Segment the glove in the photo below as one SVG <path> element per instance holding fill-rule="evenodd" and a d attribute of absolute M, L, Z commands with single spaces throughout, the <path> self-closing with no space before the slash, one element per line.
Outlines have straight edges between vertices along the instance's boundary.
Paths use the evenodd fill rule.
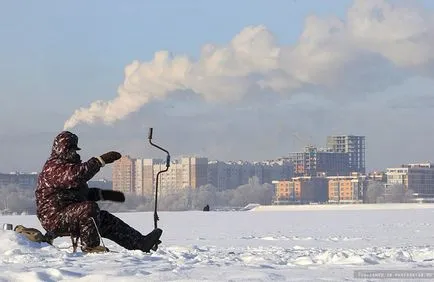
<path fill-rule="evenodd" d="M 125 197 L 123 193 L 119 191 L 105 190 L 100 189 L 100 200 L 105 200 L 117 202 L 125 202 Z"/>
<path fill-rule="evenodd" d="M 121 158 L 121 154 L 117 152 L 113 151 L 110 151 L 96 158 L 101 162 L 102 167 L 106 164 L 112 163 L 117 160 Z"/>

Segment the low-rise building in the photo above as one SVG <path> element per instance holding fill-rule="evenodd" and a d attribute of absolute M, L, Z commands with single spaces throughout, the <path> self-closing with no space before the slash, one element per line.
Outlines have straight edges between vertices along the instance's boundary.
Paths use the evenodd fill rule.
<path fill-rule="evenodd" d="M 276 192 L 274 202 L 275 204 L 296 203 L 322 203 L 327 202 L 328 198 L 328 191 L 327 178 L 321 177 L 301 176 L 303 177 L 294 177 L 290 180 L 273 181 L 275 188 Z"/>
<path fill-rule="evenodd" d="M 434 198 L 434 168 L 433 164 L 428 162 L 429 163 L 417 163 L 402 165 L 396 168 L 388 168 L 386 173 L 387 177 L 387 187 L 401 185 L 405 188 L 405 192 L 410 190 L 415 197 L 422 198 Z"/>
<path fill-rule="evenodd" d="M 39 174 L 35 172 L 31 173 L 13 172 L 9 173 L 0 173 L 0 187 L 7 186 L 15 186 L 22 189 L 34 189 L 36 188 L 38 176 Z"/>
<path fill-rule="evenodd" d="M 348 176 L 328 176 L 328 203 L 363 203 L 363 194 L 365 190 L 367 184 L 366 180 L 366 176 L 356 173 L 352 174 L 354 175 Z"/>

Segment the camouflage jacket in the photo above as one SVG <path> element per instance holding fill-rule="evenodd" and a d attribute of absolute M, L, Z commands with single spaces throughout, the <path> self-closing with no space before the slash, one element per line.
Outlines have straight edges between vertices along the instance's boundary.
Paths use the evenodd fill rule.
<path fill-rule="evenodd" d="M 44 165 L 38 178 L 37 187 L 35 193 L 36 198 L 37 216 L 44 228 L 49 229 L 53 216 L 56 216 L 65 207 L 70 204 L 85 201 L 89 199 L 88 194 L 91 198 L 95 198 L 97 188 L 93 188 L 89 189 L 87 182 L 101 169 L 101 164 L 95 156 L 84 162 L 81 161 L 80 156 L 76 153 L 76 149 L 78 140 L 77 136 L 65 130 L 57 136 L 54 141 L 51 154 L 49 158 Z"/>

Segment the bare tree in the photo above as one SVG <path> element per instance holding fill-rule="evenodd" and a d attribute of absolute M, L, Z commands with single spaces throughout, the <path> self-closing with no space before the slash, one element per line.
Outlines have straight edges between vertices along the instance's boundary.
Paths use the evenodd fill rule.
<path fill-rule="evenodd" d="M 36 206 L 35 199 L 34 190 L 30 189 L 25 189 L 21 188 L 16 185 L 8 185 L 0 187 L 0 207 L 3 212 L 22 213 L 34 214 L 36 211 Z"/>
<path fill-rule="evenodd" d="M 376 203 L 381 202 L 381 199 L 385 192 L 384 183 L 383 183 L 379 181 L 372 181 L 368 183 L 366 191 L 365 199 L 367 203 Z"/>
<path fill-rule="evenodd" d="M 405 191 L 404 198 L 403 202 L 411 202 L 412 200 L 413 198 L 414 200 L 414 191 L 411 189 L 409 189 Z"/>

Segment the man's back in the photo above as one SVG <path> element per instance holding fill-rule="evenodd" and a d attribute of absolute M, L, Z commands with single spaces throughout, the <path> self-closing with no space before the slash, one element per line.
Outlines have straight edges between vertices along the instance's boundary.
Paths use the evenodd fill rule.
<path fill-rule="evenodd" d="M 87 181 L 91 179 L 100 169 L 101 165 L 97 158 L 92 158 L 86 162 L 82 162 L 80 157 L 76 151 L 80 149 L 77 146 L 78 138 L 72 133 L 65 131 L 56 136 L 52 147 L 52 151 L 50 157 L 45 163 L 39 176 L 35 193 L 37 210 L 37 215 L 43 225 L 48 223 L 51 217 L 70 204 L 84 201 L 87 199 L 82 192 L 87 188 Z"/>

